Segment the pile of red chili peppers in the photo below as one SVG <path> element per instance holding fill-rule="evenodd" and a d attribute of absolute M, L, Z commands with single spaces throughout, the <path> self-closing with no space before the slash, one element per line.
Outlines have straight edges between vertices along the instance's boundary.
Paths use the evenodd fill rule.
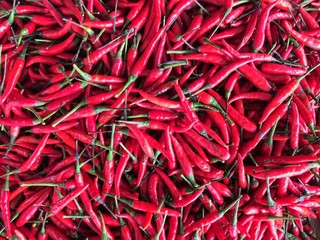
<path fill-rule="evenodd" d="M 1 0 L 0 5 L 0 224 L 0 239 L 90 239 L 274 239 L 318 239 L 314 220 L 320 219 L 320 66 L 320 3 L 316 0 L 106 0 Z"/>

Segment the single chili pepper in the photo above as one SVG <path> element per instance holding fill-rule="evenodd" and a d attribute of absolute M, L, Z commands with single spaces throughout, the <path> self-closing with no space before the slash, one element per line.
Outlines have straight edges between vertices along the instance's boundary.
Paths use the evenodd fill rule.
<path fill-rule="evenodd" d="M 53 56 L 57 54 L 61 53 L 67 49 L 71 44 L 75 38 L 76 35 L 75 34 L 71 34 L 67 39 L 62 42 L 55 45 L 49 46 L 51 47 L 41 47 L 37 49 L 38 53 L 43 56 Z"/>
<path fill-rule="evenodd" d="M 41 160 L 40 155 L 42 151 L 46 144 L 47 139 L 48 140 L 50 133 L 48 133 L 44 135 L 44 136 L 39 143 L 39 144 L 35 150 L 29 158 L 20 166 L 18 171 L 21 172 L 25 172 L 29 170 L 35 170 L 38 165 L 37 162 Z"/>
<path fill-rule="evenodd" d="M 181 214 L 175 210 L 168 208 L 163 207 L 159 209 L 158 206 L 147 202 L 141 201 L 136 200 L 136 201 L 120 198 L 118 198 L 119 201 L 124 203 L 136 210 L 153 213 L 154 214 L 164 215 L 176 217 L 179 217 Z"/>
<path fill-rule="evenodd" d="M 258 92 L 250 92 L 246 93 L 242 93 L 231 98 L 229 102 L 230 104 L 235 101 L 242 99 L 246 99 L 264 101 L 270 101 L 272 99 L 272 95 L 268 93 Z"/>
<path fill-rule="evenodd" d="M 198 93 L 199 93 L 207 89 L 212 88 L 216 86 L 221 83 L 224 79 L 234 71 L 243 66 L 251 62 L 256 61 L 271 61 L 272 59 L 272 57 L 268 57 L 266 60 L 265 56 L 260 56 L 262 57 L 259 57 L 251 59 L 245 59 L 234 62 L 229 65 L 225 67 L 212 77 L 208 79 L 208 84 L 197 92 Z"/>
<path fill-rule="evenodd" d="M 51 191 L 47 191 L 47 192 L 40 196 L 34 203 L 34 204 L 27 209 L 22 213 L 19 216 L 16 222 L 16 226 L 19 227 L 21 227 L 25 225 L 25 223 L 29 221 L 34 215 L 38 210 L 43 202 L 47 199 Z"/>
<path fill-rule="evenodd" d="M 181 200 L 176 202 L 174 202 L 174 207 L 178 208 L 179 207 L 184 207 L 193 202 L 196 201 L 203 192 L 205 188 L 201 188 L 197 190 L 190 194 L 189 194 Z"/>
<path fill-rule="evenodd" d="M 83 79 L 89 82 L 97 83 L 102 84 L 106 84 L 123 83 L 125 82 L 123 78 L 117 77 L 113 74 L 113 76 L 97 75 L 90 75 L 86 73 L 79 68 L 74 64 L 73 66 L 76 71 L 80 74 Z"/>
<path fill-rule="evenodd" d="M 287 66 L 275 63 L 265 63 L 261 65 L 261 70 L 266 73 L 271 74 L 288 74 L 294 76 L 300 76 L 306 73 L 306 72 L 305 68 L 294 68 Z"/>
<path fill-rule="evenodd" d="M 37 119 L 27 118 L 17 118 L 13 119 L 7 118 L 0 118 L 0 124 L 6 126 L 15 127 L 13 126 L 25 127 L 39 125 L 37 124 L 41 123 L 41 120 Z"/>
<path fill-rule="evenodd" d="M 186 55 L 182 55 L 178 56 L 177 60 L 187 60 L 200 61 L 206 63 L 221 65 L 225 65 L 226 63 L 226 62 L 223 57 L 222 57 L 218 55 L 207 53 L 193 53 Z"/>
<path fill-rule="evenodd" d="M 259 19 L 257 22 L 256 32 L 254 37 L 253 46 L 254 51 L 259 51 L 263 47 L 265 38 L 265 32 L 266 26 L 268 22 L 268 17 L 269 19 L 270 12 L 276 5 L 279 1 L 274 1 L 274 2 L 267 5 L 262 11 Z"/>
<path fill-rule="evenodd" d="M 249 65 L 244 65 L 239 68 L 239 69 L 244 76 L 254 85 L 259 89 L 262 91 L 267 92 L 268 92 L 271 90 L 271 86 L 268 82 L 266 78 L 255 68 L 254 68 Z M 265 64 L 261 65 L 264 66 Z"/>
<path fill-rule="evenodd" d="M 242 38 L 242 39 L 237 48 L 237 50 L 240 50 L 243 46 L 247 45 L 246 44 L 250 39 L 253 34 L 255 29 L 257 25 L 258 18 L 261 13 L 261 11 L 259 8 L 252 13 L 248 22 L 247 27 Z"/>
<path fill-rule="evenodd" d="M 57 92 L 44 96 L 35 96 L 33 97 L 41 101 L 50 101 L 55 100 L 59 98 L 63 98 L 80 92 L 89 84 L 86 82 L 77 82 L 75 83 L 66 87 L 62 89 L 61 88 L 59 92 Z"/>
<path fill-rule="evenodd" d="M 6 236 L 9 238 L 11 238 L 12 234 L 10 220 L 11 222 L 10 205 L 10 198 L 9 179 L 9 175 L 7 175 L 3 186 L 0 193 L 1 200 L 0 205 L 0 210 L 1 208 L 3 222 L 6 230 Z"/>
<path fill-rule="evenodd" d="M 264 122 L 266 119 L 272 112 L 274 110 L 285 100 L 294 93 L 294 92 L 298 87 L 301 80 L 306 76 L 304 75 L 298 78 L 294 78 L 287 84 L 280 88 L 278 92 L 269 103 L 265 109 L 264 110 L 261 118 L 259 122 L 260 124 Z M 315 66 L 306 73 L 307 75 L 319 66 Z"/>
<path fill-rule="evenodd" d="M 25 47 L 21 55 L 21 56 L 16 59 L 14 67 L 10 72 L 8 75 L 8 77 L 6 87 L 2 95 L 1 94 L 1 98 L 0 102 L 2 103 L 9 97 L 18 81 L 21 75 L 25 65 L 25 58 L 28 47 Z"/>
<path fill-rule="evenodd" d="M 299 6 L 298 10 L 302 17 L 305 23 L 309 29 L 315 29 L 319 27 L 319 26 L 312 15 L 301 6 Z"/>
<path fill-rule="evenodd" d="M 152 173 L 148 180 L 148 185 L 147 190 L 150 202 L 154 204 L 159 205 L 159 201 L 157 187 L 160 180 L 160 175 L 156 173 Z"/>
<path fill-rule="evenodd" d="M 112 20 L 102 21 L 86 21 L 82 22 L 82 25 L 86 27 L 100 29 L 111 29 L 115 26 L 116 27 L 121 27 L 125 21 L 125 19 L 121 17 L 117 17 L 116 20 L 117 21 Z"/>
<path fill-rule="evenodd" d="M 271 179 L 276 179 L 284 177 L 290 177 L 300 175 L 303 173 L 308 171 L 313 168 L 318 167 L 319 163 L 317 162 L 314 162 L 310 163 L 303 163 L 296 165 L 290 165 L 278 168 L 268 170 L 264 172 L 249 174 L 259 179 L 264 179 L 267 177 L 269 177 Z"/>
<path fill-rule="evenodd" d="M 2 22 L 1 21 L 0 28 L 0 39 L 4 38 L 3 37 L 7 32 L 10 28 L 11 26 L 14 22 L 14 15 L 15 11 L 13 10 L 12 9 L 8 19 Z M 13 3 L 15 4 L 15 0 Z"/>
<path fill-rule="evenodd" d="M 87 189 L 88 185 L 87 185 L 83 187 L 74 191 L 58 201 L 52 206 L 49 212 L 50 215 L 54 215 L 61 211 L 62 209 L 76 198 L 83 192 Z"/>
<path fill-rule="evenodd" d="M 72 25 L 73 24 L 69 21 L 63 23 L 65 24 L 59 29 L 50 29 L 44 30 L 39 32 L 39 35 L 47 39 L 49 39 L 54 40 L 59 39 L 63 37 L 69 32 Z"/>
<path fill-rule="evenodd" d="M 72 128 L 73 127 L 79 124 L 78 122 L 70 122 L 68 123 L 63 123 L 58 126 L 59 127 L 47 126 L 36 126 L 30 129 L 31 132 L 37 134 L 44 134 L 57 132 Z"/>
<path fill-rule="evenodd" d="M 292 109 L 292 113 L 291 130 L 290 145 L 292 149 L 294 149 L 298 148 L 299 132 L 299 114 L 297 106 L 293 101 L 291 105 Z"/>
<path fill-rule="evenodd" d="M 237 72 L 232 74 L 231 75 L 228 79 L 224 87 L 225 89 L 225 97 L 227 101 L 227 103 L 231 95 L 233 89 L 236 83 L 240 76 L 241 75 Z"/>
<path fill-rule="evenodd" d="M 133 144 L 131 140 L 130 142 L 126 142 L 127 147 L 126 147 L 123 145 L 122 145 L 125 150 L 122 154 L 119 160 L 118 164 L 114 177 L 114 185 L 115 193 L 117 197 L 120 197 L 120 184 L 123 173 L 125 169 L 130 158 L 130 153 L 131 153 L 133 149 Z"/>
<path fill-rule="evenodd" d="M 23 37 L 26 36 L 30 35 L 31 34 L 35 31 L 36 25 L 36 24 L 32 22 L 28 22 L 28 23 L 24 25 L 24 28 L 20 30 L 19 37 L 17 43 L 19 46 L 21 42 Z"/>
<path fill-rule="evenodd" d="M 83 16 L 81 12 L 78 8 L 78 7 L 73 1 L 69 0 L 63 0 L 64 5 L 66 5 L 77 19 L 80 23 L 84 23 L 82 22 L 83 20 Z"/>

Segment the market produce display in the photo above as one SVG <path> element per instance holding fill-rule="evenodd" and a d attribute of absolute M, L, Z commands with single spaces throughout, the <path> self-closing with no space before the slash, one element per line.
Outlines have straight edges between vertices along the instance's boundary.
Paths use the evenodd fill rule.
<path fill-rule="evenodd" d="M 55 240 L 74 239 L 220 239 L 319 239 L 320 201 L 320 55 L 320 2 L 314 0 L 93 0 L 1 0 L 0 8 L 0 239 L 51 239 Z"/>

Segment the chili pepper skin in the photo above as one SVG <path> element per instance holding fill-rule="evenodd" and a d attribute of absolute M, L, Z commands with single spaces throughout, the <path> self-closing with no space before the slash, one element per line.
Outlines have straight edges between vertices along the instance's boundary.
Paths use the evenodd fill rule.
<path fill-rule="evenodd" d="M 3 103 L 10 95 L 13 89 L 17 83 L 22 73 L 23 69 L 25 65 L 25 56 L 27 48 L 28 47 L 26 47 L 20 57 L 17 58 L 15 62 L 14 68 L 13 68 L 8 76 L 7 84 L 3 94 L 2 94 L 0 98 L 1 98 L 0 103 Z"/>
<path fill-rule="evenodd" d="M 271 74 L 289 74 L 292 76 L 300 76 L 306 73 L 306 70 L 303 68 L 295 68 L 289 67 L 282 65 L 274 63 L 266 63 L 261 66 L 261 70 L 266 73 Z"/>
<path fill-rule="evenodd" d="M 302 34 L 294 30 L 291 25 L 287 20 L 283 20 L 282 19 L 281 24 L 287 32 L 291 35 L 299 42 L 311 48 L 316 50 L 320 50 L 320 42 L 318 39 L 311 37 L 307 35 Z"/>
<path fill-rule="evenodd" d="M 158 209 L 158 206 L 147 202 L 139 201 L 135 201 L 119 198 L 118 200 L 125 203 L 131 207 L 136 210 L 153 213 L 155 214 L 166 215 L 175 217 L 179 217 L 180 215 L 180 213 L 175 210 L 173 210 L 169 208 L 162 208 Z"/>
<path fill-rule="evenodd" d="M 57 54 L 62 53 L 66 48 L 70 46 L 70 45 L 74 39 L 75 38 L 75 34 L 71 34 L 66 40 L 60 43 L 53 46 L 47 47 L 40 47 L 38 50 L 39 54 L 43 56 L 53 56 Z"/>
<path fill-rule="evenodd" d="M 24 212 L 20 214 L 16 222 L 16 226 L 19 227 L 23 226 L 28 221 L 33 217 L 36 212 L 40 207 L 40 203 L 41 204 L 46 200 L 50 193 L 50 191 L 48 191 L 41 196 L 35 201 L 34 205 L 25 210 Z"/>
<path fill-rule="evenodd" d="M 225 213 L 238 201 L 240 200 L 238 199 L 237 201 L 231 204 L 226 208 L 223 210 L 219 212 L 215 212 L 207 214 L 206 217 L 201 219 L 197 221 L 192 224 L 184 231 L 183 236 L 184 237 L 188 236 L 189 234 L 193 232 L 198 228 L 200 228 L 218 221 L 218 220 L 222 218 Z"/>
<path fill-rule="evenodd" d="M 66 205 L 72 201 L 77 197 L 83 192 L 87 189 L 88 185 L 86 185 L 86 186 L 76 190 L 71 193 L 58 201 L 52 206 L 49 213 L 51 214 L 49 215 L 54 215 L 60 212 Z"/>
<path fill-rule="evenodd" d="M 65 240 L 69 239 L 68 237 L 63 234 L 60 230 L 53 225 L 51 224 L 46 224 L 46 228 L 45 229 L 49 237 L 55 240 Z"/>
<path fill-rule="evenodd" d="M 39 156 L 41 153 L 41 152 L 45 146 L 50 134 L 46 134 L 41 140 L 39 143 L 39 144 L 33 153 L 19 168 L 19 172 L 25 172 L 29 170 L 35 170 L 38 165 L 37 162 L 39 158 L 40 160 Z"/>
<path fill-rule="evenodd" d="M 12 10 L 10 14 L 8 19 L 1 22 L 0 27 L 0 39 L 4 36 L 9 29 L 12 24 L 13 24 L 14 20 L 14 11 Z"/>
<path fill-rule="evenodd" d="M 204 188 L 200 188 L 199 190 L 195 191 L 195 192 L 188 195 L 186 197 L 179 201 L 174 203 L 174 207 L 184 207 L 186 206 L 197 199 L 203 192 L 204 190 Z"/>
<path fill-rule="evenodd" d="M 298 79 L 292 79 L 289 83 L 283 86 L 273 98 L 269 103 L 265 109 L 264 109 L 263 113 L 259 122 L 260 124 L 263 123 L 270 114 L 284 101 L 290 96 L 294 93 L 293 92 L 297 89 L 299 85 L 299 81 L 296 80 Z"/>
<path fill-rule="evenodd" d="M 231 106 L 228 106 L 228 116 L 229 114 L 231 118 L 232 116 L 232 120 L 239 124 L 239 125 L 245 129 L 250 132 L 255 132 L 257 128 L 257 126 L 253 122 L 242 115 L 235 109 Z M 197 95 L 199 99 L 199 101 L 206 104 L 210 104 L 214 106 L 219 105 L 224 109 L 222 110 L 226 109 L 226 103 L 225 101 L 220 95 L 213 91 L 208 91 L 211 93 L 202 92 L 198 94 Z"/>
<path fill-rule="evenodd" d="M 3 222 L 6 229 L 6 236 L 9 238 L 11 238 L 12 234 L 11 225 L 10 220 L 11 222 L 10 205 L 10 197 L 9 180 L 9 176 L 6 176 L 6 179 L 3 188 L 1 189 L 0 196 L 1 197 L 0 204 L 0 210 L 1 208 Z"/>
<path fill-rule="evenodd" d="M 275 5 L 276 5 L 278 1 L 273 1 L 275 2 L 271 3 L 265 7 L 266 8 L 262 10 L 260 18 L 258 20 L 257 25 L 257 29 L 254 38 L 253 45 L 253 49 L 256 51 L 261 50 L 262 47 L 264 43 L 265 31 L 270 12 Z"/>
<path fill-rule="evenodd" d="M 251 175 L 259 179 L 264 179 L 267 177 L 269 177 L 271 179 L 286 177 L 297 176 L 295 175 L 300 175 L 305 172 L 315 167 L 318 167 L 318 163 L 316 162 L 314 163 L 302 163 L 297 165 L 287 166 L 277 169 L 273 169 L 269 170 L 264 173 L 260 172 L 255 174 L 254 173 Z"/>

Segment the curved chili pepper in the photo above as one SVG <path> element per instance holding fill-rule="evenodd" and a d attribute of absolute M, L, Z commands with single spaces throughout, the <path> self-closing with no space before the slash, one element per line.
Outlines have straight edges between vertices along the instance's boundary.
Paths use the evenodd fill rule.
<path fill-rule="evenodd" d="M 283 20 L 282 19 L 281 24 L 287 32 L 291 35 L 299 42 L 304 44 L 309 47 L 313 49 L 320 50 L 320 40 L 317 39 L 300 33 L 294 30 L 291 25 L 287 20 Z"/>

